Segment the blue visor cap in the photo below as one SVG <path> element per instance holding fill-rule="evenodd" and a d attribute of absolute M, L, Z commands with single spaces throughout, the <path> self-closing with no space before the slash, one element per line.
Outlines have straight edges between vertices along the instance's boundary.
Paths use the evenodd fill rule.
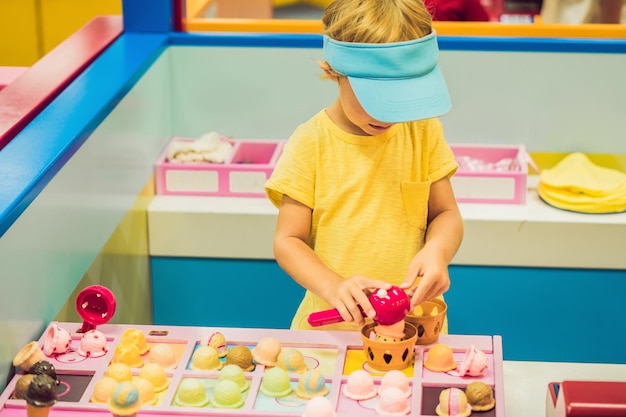
<path fill-rule="evenodd" d="M 360 104 L 369 115 L 379 121 L 393 123 L 420 120 L 440 116 L 448 112 L 451 107 L 450 96 L 443 76 L 438 65 L 438 45 L 435 31 L 425 37 L 410 41 L 380 44 L 341 42 L 324 36 L 324 49 L 325 59 L 336 72 L 347 77 Z"/>

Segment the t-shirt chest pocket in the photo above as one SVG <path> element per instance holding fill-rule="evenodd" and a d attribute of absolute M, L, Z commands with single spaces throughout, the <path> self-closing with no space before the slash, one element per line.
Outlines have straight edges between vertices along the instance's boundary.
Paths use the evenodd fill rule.
<path fill-rule="evenodd" d="M 412 226 L 416 226 L 423 230 L 427 227 L 428 205 L 431 181 L 419 182 L 410 182 L 402 182 L 401 187 L 404 207 L 408 222 Z"/>

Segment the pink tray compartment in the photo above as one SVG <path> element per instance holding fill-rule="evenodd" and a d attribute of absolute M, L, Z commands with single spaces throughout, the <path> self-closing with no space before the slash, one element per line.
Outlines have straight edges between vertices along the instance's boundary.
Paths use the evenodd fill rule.
<path fill-rule="evenodd" d="M 527 188 L 528 164 L 532 162 L 523 145 L 450 145 L 457 160 L 467 158 L 493 164 L 506 159 L 512 159 L 512 166 L 507 170 L 499 171 L 494 169 L 486 170 L 472 170 L 460 168 L 451 180 L 457 201 L 463 203 L 490 203 L 525 204 Z"/>
<path fill-rule="evenodd" d="M 224 163 L 192 162 L 187 163 L 167 161 L 168 149 L 174 141 L 194 140 L 190 138 L 173 138 L 170 143 L 155 164 L 155 172 L 156 194 L 161 195 L 174 195 L 244 197 L 265 197 L 264 184 L 271 174 L 284 146 L 284 140 L 245 139 L 233 139 L 227 140 L 233 144 L 233 155 Z"/>

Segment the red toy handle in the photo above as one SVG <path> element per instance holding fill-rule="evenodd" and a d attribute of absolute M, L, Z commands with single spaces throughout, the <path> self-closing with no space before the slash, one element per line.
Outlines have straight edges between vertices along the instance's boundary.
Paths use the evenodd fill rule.
<path fill-rule="evenodd" d="M 344 320 L 337 309 L 330 309 L 328 310 L 311 313 L 308 317 L 307 321 L 311 327 L 316 327 L 343 322 Z M 363 309 L 359 306 L 361 313 L 365 316 Z"/>

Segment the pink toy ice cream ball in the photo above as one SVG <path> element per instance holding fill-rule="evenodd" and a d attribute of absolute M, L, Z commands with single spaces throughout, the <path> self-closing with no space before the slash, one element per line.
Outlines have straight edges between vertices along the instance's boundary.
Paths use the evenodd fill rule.
<path fill-rule="evenodd" d="M 60 327 L 56 323 L 52 323 L 48 328 L 44 336 L 43 353 L 47 356 L 51 356 L 54 354 L 61 354 L 68 351 L 71 341 L 71 336 L 68 331 Z"/>
<path fill-rule="evenodd" d="M 466 394 L 461 389 L 455 388 L 451 388 L 441 391 L 439 398 L 439 403 L 436 408 L 436 415 L 444 417 L 468 417 L 471 413 L 472 410 L 470 405 L 467 400 Z"/>
<path fill-rule="evenodd" d="M 480 376 L 484 374 L 488 366 L 488 362 L 487 355 L 482 351 L 478 349 L 472 344 L 465 352 L 463 360 L 459 366 L 458 371 L 461 376 L 469 375 L 470 376 Z"/>
<path fill-rule="evenodd" d="M 398 388 L 394 387 L 388 387 L 380 393 L 378 402 L 375 408 L 378 414 L 383 415 L 405 415 L 410 412 L 410 408 L 408 404 L 407 398 L 404 392 Z"/>
<path fill-rule="evenodd" d="M 328 398 L 319 396 L 313 398 L 306 403 L 304 411 L 301 417 L 336 417 L 336 413 L 333 407 L 331 402 Z"/>
<path fill-rule="evenodd" d="M 377 393 L 372 376 L 366 370 L 356 370 L 351 373 L 348 378 L 347 383 L 343 388 L 342 393 L 348 398 L 355 400 L 363 400 L 375 397 Z"/>
<path fill-rule="evenodd" d="M 105 335 L 100 331 L 93 329 L 84 333 L 81 339 L 79 348 L 78 352 L 81 356 L 94 358 L 103 356 L 107 353 L 109 348 L 107 342 Z"/>
<path fill-rule="evenodd" d="M 411 396 L 411 389 L 409 383 L 409 379 L 402 371 L 396 370 L 392 370 L 385 373 L 381 381 L 379 389 L 379 395 L 386 389 L 392 387 L 398 388 L 404 393 L 407 398 Z"/>

